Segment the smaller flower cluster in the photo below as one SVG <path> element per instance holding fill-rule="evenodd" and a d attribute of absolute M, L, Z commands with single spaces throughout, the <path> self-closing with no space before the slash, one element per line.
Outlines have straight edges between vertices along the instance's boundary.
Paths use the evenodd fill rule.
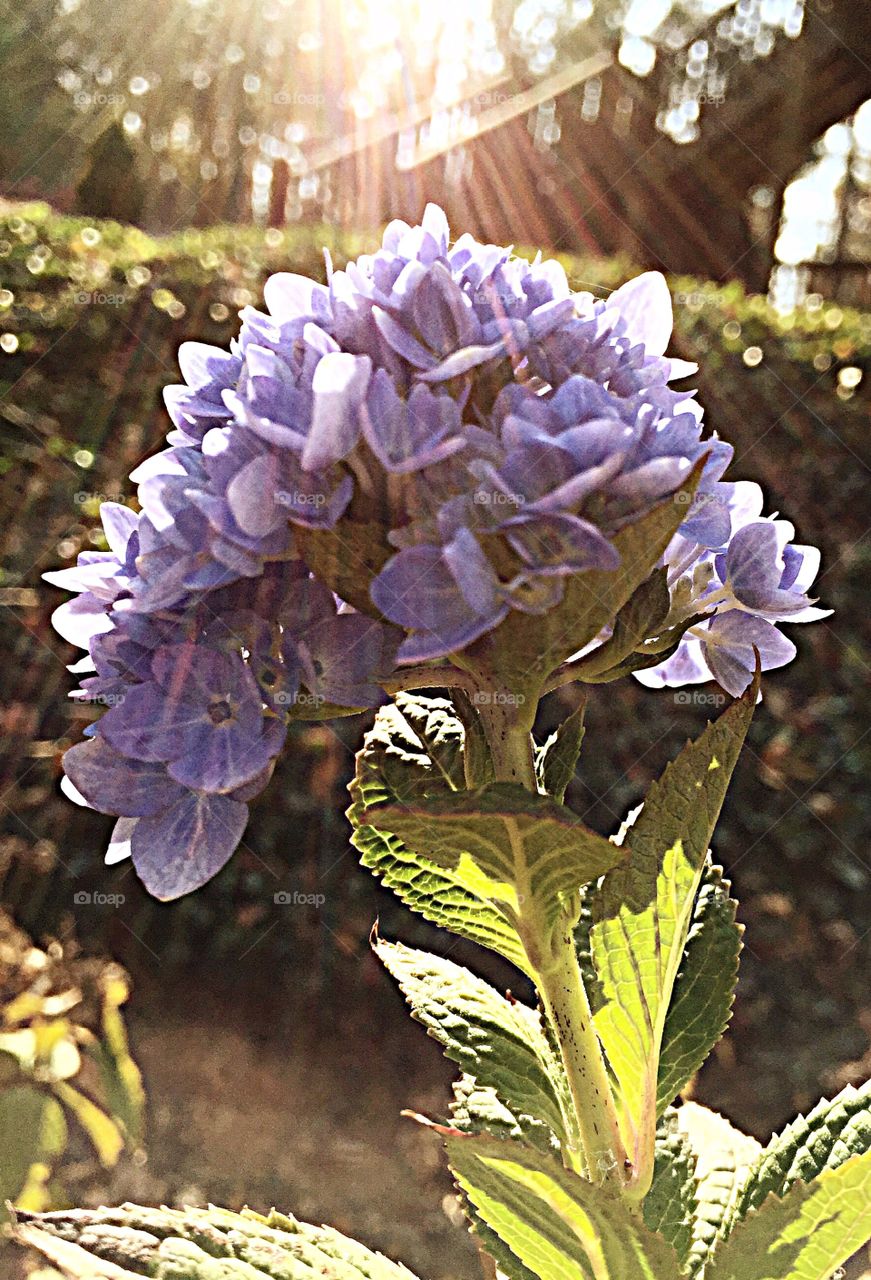
<path fill-rule="evenodd" d="M 70 797 L 118 817 L 107 858 L 111 862 L 130 855 L 143 882 L 159 897 L 174 897 L 197 887 L 220 869 L 238 845 L 248 818 L 247 802 L 266 786 L 284 742 L 288 718 L 301 709 L 308 714 L 376 704 L 381 694 L 372 673 L 392 670 L 397 640 L 384 625 L 347 609 L 295 559 L 270 563 L 256 580 L 244 578 L 208 591 L 188 591 L 181 605 L 144 612 L 135 591 L 143 541 L 151 535 L 149 518 L 108 502 L 100 509 L 110 551 L 83 553 L 77 567 L 46 575 L 50 582 L 81 594 L 55 612 L 53 622 L 64 638 L 89 650 L 89 655 L 73 669 L 86 673 L 76 697 L 109 708 L 64 757 L 64 787 Z"/>
<path fill-rule="evenodd" d="M 669 570 L 673 616 L 709 615 L 686 631 L 676 652 L 663 663 L 634 674 L 647 687 L 680 686 L 714 680 L 735 697 L 744 692 L 752 678 L 758 652 L 762 671 L 785 666 L 796 654 L 795 644 L 778 630 L 777 622 L 810 622 L 829 616 L 831 611 L 818 608 L 808 594 L 819 570 L 820 554 L 817 548 L 793 544 L 794 528 L 788 521 L 763 516 L 763 492 L 755 482 L 743 481 L 729 485 L 728 508 L 732 535 L 717 547 L 699 545 L 684 526 L 666 550 L 664 561 Z"/>

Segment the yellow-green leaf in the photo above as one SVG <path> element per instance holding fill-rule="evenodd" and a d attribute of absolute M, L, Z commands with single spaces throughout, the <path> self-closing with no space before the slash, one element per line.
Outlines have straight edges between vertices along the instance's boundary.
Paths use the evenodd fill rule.
<path fill-rule="evenodd" d="M 555 927 L 567 909 L 576 912 L 578 889 L 625 860 L 629 853 L 584 826 L 573 812 L 551 797 L 533 794 L 517 784 L 496 783 L 477 791 L 448 793 L 415 804 L 387 805 L 364 811 L 364 820 L 381 832 L 397 837 L 408 850 L 453 874 L 465 888 L 487 900 L 512 923 L 535 915 L 542 927 L 536 930 L 539 939 Z M 533 964 L 540 968 L 542 957 L 529 956 Z"/>
<path fill-rule="evenodd" d="M 727 1239 L 716 1246 L 704 1273 L 705 1280 L 829 1280 L 836 1270 L 871 1239 L 871 1152 L 852 1157 L 835 1169 L 827 1169 L 810 1183 L 796 1182 L 782 1199 L 771 1194 L 760 1207 L 736 1225 Z"/>
<path fill-rule="evenodd" d="M 409 849 L 403 841 L 368 820 L 380 805 L 414 803 L 427 797 L 452 793 L 452 784 L 441 761 L 431 759 L 419 734 L 394 703 L 381 709 L 358 754 L 355 778 L 349 788 L 353 803 L 347 813 L 353 829 L 352 842 L 362 855 L 362 864 L 375 873 L 407 906 L 435 924 L 493 950 L 527 973 L 530 965 L 514 925 L 476 889 L 470 888 L 460 875 Z M 463 735 L 459 719 L 455 720 L 456 729 Z M 445 728 L 441 738 L 450 736 Z M 440 700 L 419 699 L 426 703 Z"/>
<path fill-rule="evenodd" d="M 649 1229 L 617 1195 L 565 1169 L 557 1160 L 521 1143 L 486 1137 L 467 1137 L 448 1130 L 445 1141 L 451 1166 L 461 1188 L 485 1223 L 539 1280 L 675 1280 L 679 1273 L 678 1259 L 669 1243 Z"/>
<path fill-rule="evenodd" d="M 482 1087 L 492 1087 L 503 1104 L 514 1114 L 545 1124 L 560 1141 L 565 1141 L 564 1107 L 569 1103 L 561 1096 L 562 1068 L 543 1032 L 538 1012 L 517 1001 L 509 1001 L 489 984 L 449 959 L 378 939 L 373 947 L 404 993 L 414 1015 L 451 1058 Z"/>
<path fill-rule="evenodd" d="M 739 1131 L 723 1115 L 692 1102 L 686 1102 L 676 1111 L 677 1127 L 687 1140 L 696 1160 L 696 1204 L 692 1227 L 693 1238 L 690 1252 L 689 1269 L 691 1276 L 699 1272 L 733 1212 L 743 1185 L 762 1148 L 756 1139 Z"/>
<path fill-rule="evenodd" d="M 0 1090 L 0 1221 L 6 1220 L 3 1206 L 6 1201 L 17 1203 L 28 1185 L 33 1167 L 38 1164 L 48 1164 L 60 1154 L 66 1145 L 66 1129 L 56 1101 L 48 1094 L 28 1085 L 22 1085 Z"/>
<path fill-rule="evenodd" d="M 635 1167 L 634 1177 L 638 1194 L 643 1196 L 652 1177 L 659 1063 L 665 1023 L 686 944 L 694 904 L 711 836 L 753 712 L 758 687 L 755 682 L 751 689 L 682 751 L 652 787 L 634 822 L 623 828 L 631 847 L 629 860 L 609 873 L 591 899 L 591 955 L 599 986 L 595 1025 L 617 1084 L 617 1102 L 624 1142 Z"/>

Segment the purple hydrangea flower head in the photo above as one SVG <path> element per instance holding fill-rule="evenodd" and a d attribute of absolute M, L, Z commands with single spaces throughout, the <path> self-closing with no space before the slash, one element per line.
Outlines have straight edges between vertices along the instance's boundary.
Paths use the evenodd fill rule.
<path fill-rule="evenodd" d="M 284 272 L 265 283 L 263 312 L 247 306 L 229 352 L 189 341 L 178 352 L 184 384 L 167 389 L 168 446 L 132 472 L 141 512 L 105 503 L 102 513 L 108 550 L 82 553 L 77 567 L 46 576 L 77 596 L 53 615 L 61 636 L 86 650 L 77 698 L 107 709 L 66 757 L 67 785 L 78 800 L 117 817 L 109 856 L 129 856 L 150 890 L 165 898 L 187 892 L 222 867 L 243 835 L 248 803 L 268 782 L 291 719 L 377 705 L 406 668 L 451 659 L 499 629 L 512 614 L 543 615 L 558 607 L 575 576 L 620 568 L 614 536 L 678 492 L 694 467 L 702 476 L 665 558 L 677 611 L 702 616 L 666 663 L 641 674 L 648 683 L 682 683 L 714 675 L 733 693 L 744 685 L 755 648 L 769 667 L 788 661 L 792 651 L 775 624 L 818 616 L 807 596 L 819 562 L 810 548 L 795 547 L 786 521 L 764 520 L 754 488 L 723 480 L 732 449 L 703 431 L 701 405 L 670 383 L 696 369 L 666 354 L 673 324 L 670 294 L 661 274 L 647 272 L 604 299 L 572 291 L 562 265 L 461 236 L 452 244 L 444 212 L 429 204 L 418 227 L 396 220 L 386 228 L 380 248 L 335 271 L 328 260 L 325 284 Z"/>

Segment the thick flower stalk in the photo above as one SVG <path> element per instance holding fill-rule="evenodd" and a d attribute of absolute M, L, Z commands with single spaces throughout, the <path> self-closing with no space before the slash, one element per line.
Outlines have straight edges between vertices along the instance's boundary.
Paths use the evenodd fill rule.
<path fill-rule="evenodd" d="M 133 471 L 141 511 L 106 503 L 101 511 L 109 551 L 83 553 L 77 567 L 47 575 L 51 583 L 80 593 L 53 614 L 60 635 L 87 650 L 78 697 L 109 708 L 64 759 L 71 796 L 118 817 L 109 858 L 129 855 L 149 890 L 165 898 L 188 892 L 219 871 L 240 842 L 251 798 L 267 784 L 291 718 L 334 715 L 378 704 L 384 689 L 421 686 L 421 663 L 482 673 L 473 653 L 512 616 L 546 616 L 558 609 L 570 582 L 592 571 L 608 574 L 621 565 L 614 537 L 696 475 L 694 495 L 664 557 L 674 598 L 670 635 L 690 620 L 679 648 L 641 675 L 650 683 L 683 683 L 712 675 L 733 693 L 747 686 L 757 649 L 764 668 L 788 661 L 793 649 L 774 623 L 811 617 L 804 594 L 816 569 L 812 551 L 789 546 L 790 526 L 760 518 L 756 493 L 721 480 L 732 449 L 702 432 L 702 410 L 691 394 L 669 386 L 695 367 L 665 356 L 672 325 L 669 293 L 660 274 L 641 275 L 604 300 L 573 291 L 556 261 L 527 261 L 463 235 L 451 246 L 443 212 L 429 205 L 419 227 L 392 222 L 378 251 L 336 272 L 327 263 L 327 285 L 288 273 L 265 284 L 266 314 L 247 308 L 230 353 L 189 341 L 179 351 L 185 385 L 168 388 L 165 400 L 174 425 L 166 448 Z M 431 684 L 453 682 L 436 670 Z M 591 647 L 609 639 L 610 623 Z"/>

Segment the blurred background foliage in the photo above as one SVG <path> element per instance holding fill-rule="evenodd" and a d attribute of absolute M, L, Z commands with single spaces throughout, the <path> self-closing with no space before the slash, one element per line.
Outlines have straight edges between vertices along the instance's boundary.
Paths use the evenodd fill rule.
<path fill-rule="evenodd" d="M 142 1155 L 144 1095 L 140 1072 L 130 1055 L 121 1009 L 129 995 L 129 984 L 119 965 L 75 954 L 75 946 L 61 947 L 56 941 L 42 950 L 0 909 L 0 1135 L 0 1222 L 7 1218 L 7 1202 L 32 1210 L 72 1204 L 108 1190 L 108 1178 L 124 1153 L 135 1162 Z"/>

